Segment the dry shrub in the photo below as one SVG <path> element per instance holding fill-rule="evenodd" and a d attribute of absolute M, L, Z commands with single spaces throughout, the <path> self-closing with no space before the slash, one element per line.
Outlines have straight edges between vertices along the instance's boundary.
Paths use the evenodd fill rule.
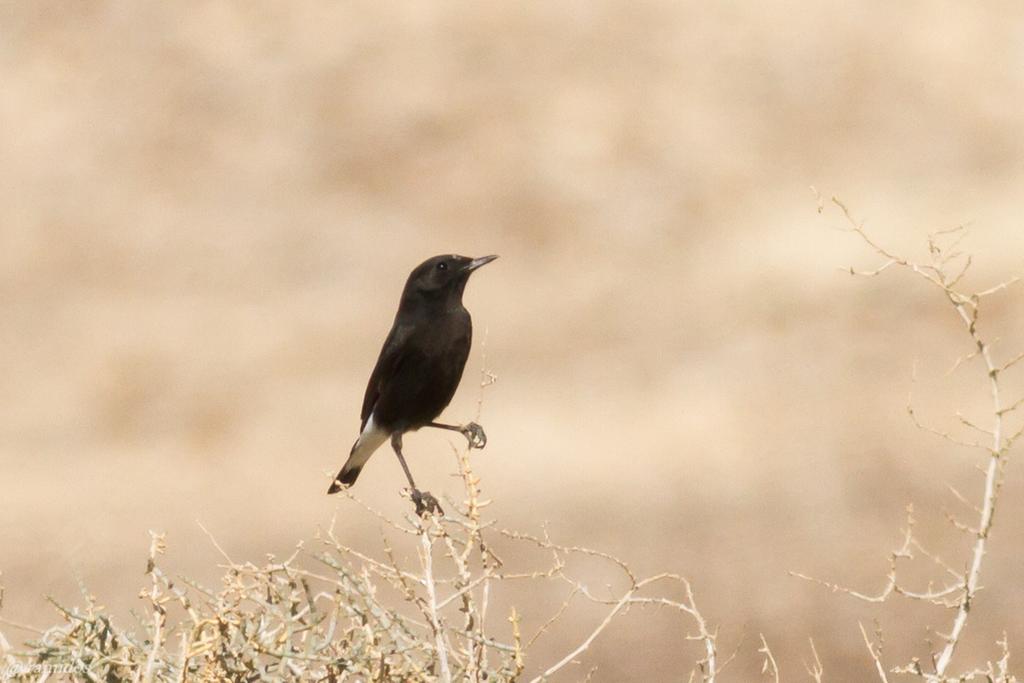
<path fill-rule="evenodd" d="M 573 600 L 584 600 L 603 607 L 603 617 L 593 624 L 580 623 L 579 644 L 555 662 L 530 665 L 538 682 L 574 663 L 618 615 L 635 606 L 662 606 L 680 611 L 692 623 L 694 636 L 680 629 L 680 637 L 701 641 L 704 655 L 692 674 L 696 680 L 714 681 L 716 666 L 715 637 L 696 608 L 688 581 L 672 573 L 640 578 L 622 560 L 594 550 L 556 544 L 547 537 L 503 530 L 483 518 L 484 501 L 466 451 L 455 452 L 466 498 L 460 503 L 448 501 L 449 514 L 391 520 L 349 495 L 350 500 L 379 518 L 386 530 L 378 557 L 341 543 L 332 526 L 318 533 L 311 551 L 300 545 L 288 559 L 260 564 L 234 562 L 219 546 L 225 572 L 220 590 L 210 590 L 190 580 L 170 577 L 159 565 L 166 544 L 163 536 L 153 532 L 147 569 L 149 584 L 140 594 L 148 606 L 131 628 L 116 623 L 83 588 L 84 606 L 68 608 L 53 602 L 65 623 L 36 633 L 21 651 L 0 640 L 7 676 L 14 680 L 36 680 L 45 673 L 67 672 L 86 680 L 182 681 L 187 680 L 515 681 L 524 678 L 532 644 L 566 614 Z M 521 616 L 514 607 L 506 614 L 493 614 L 490 606 L 510 581 L 558 582 L 564 585 L 564 600 L 529 638 L 521 630 Z M 596 591 L 569 574 L 569 563 L 580 558 L 609 565 L 621 575 L 621 592 Z M 526 571 L 507 571 L 500 553 L 543 558 L 543 566 Z M 655 583 L 672 589 L 677 597 L 654 594 L 647 589 Z M 418 561 L 406 567 L 398 560 L 412 549 Z"/>

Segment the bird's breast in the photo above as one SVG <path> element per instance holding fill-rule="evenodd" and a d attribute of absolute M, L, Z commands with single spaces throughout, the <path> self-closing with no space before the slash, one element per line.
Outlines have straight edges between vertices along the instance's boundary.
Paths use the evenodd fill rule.
<path fill-rule="evenodd" d="M 462 314 L 439 315 L 428 321 L 419 320 L 403 344 L 402 360 L 397 370 L 382 389 L 374 414 L 379 424 L 386 424 L 396 429 L 415 429 L 435 419 L 451 401 L 459 385 L 470 349 L 472 332 L 468 313 Z"/>

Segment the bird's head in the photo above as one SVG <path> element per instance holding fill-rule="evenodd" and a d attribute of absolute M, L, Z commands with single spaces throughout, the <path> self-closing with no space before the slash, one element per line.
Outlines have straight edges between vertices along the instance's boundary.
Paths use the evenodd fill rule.
<path fill-rule="evenodd" d="M 453 297 L 460 299 L 466 283 L 471 273 L 480 267 L 498 258 L 496 255 L 475 258 L 452 254 L 435 256 L 423 262 L 412 271 L 406 285 L 405 293 L 408 297 L 417 295 L 433 298 L 439 297 L 444 298 Z"/>

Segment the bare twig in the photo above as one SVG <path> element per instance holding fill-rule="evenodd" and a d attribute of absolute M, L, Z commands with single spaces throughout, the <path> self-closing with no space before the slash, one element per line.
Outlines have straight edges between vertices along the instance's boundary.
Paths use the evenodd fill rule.
<path fill-rule="evenodd" d="M 887 675 L 884 667 L 881 661 L 880 651 L 868 636 L 867 632 L 862 623 L 858 623 L 865 644 L 873 661 L 881 683 L 888 683 Z"/>
<path fill-rule="evenodd" d="M 762 675 L 769 675 L 773 683 L 780 683 L 780 674 L 778 666 L 774 656 L 763 634 L 759 634 L 761 644 L 757 652 L 762 654 L 764 658 L 761 671 Z"/>
<path fill-rule="evenodd" d="M 934 672 L 925 672 L 916 660 L 898 671 L 916 675 L 930 681 L 945 681 L 952 658 L 960 642 L 979 587 L 980 575 L 1002 483 L 1002 472 L 1011 447 L 1024 429 L 1006 437 L 1004 417 L 1024 404 L 1024 398 L 1006 406 L 1001 397 L 1000 375 L 1023 359 L 1023 352 L 1000 364 L 993 359 L 992 343 L 982 335 L 978 326 L 981 300 L 1003 290 L 1019 281 L 1016 277 L 981 291 L 968 294 L 959 288 L 973 260 L 957 249 L 967 232 L 963 226 L 933 233 L 928 238 L 929 263 L 919 263 L 894 254 L 886 249 L 865 231 L 863 224 L 854 219 L 846 205 L 835 197 L 832 201 L 846 219 L 847 230 L 854 233 L 882 259 L 882 265 L 874 270 L 860 271 L 851 268 L 850 273 L 875 276 L 893 267 L 902 267 L 921 277 L 940 291 L 961 322 L 973 348 L 971 352 L 959 357 L 950 369 L 950 373 L 977 357 L 981 359 L 988 384 L 991 409 L 990 425 L 984 426 L 957 413 L 959 423 L 985 440 L 988 444 L 965 440 L 947 431 L 935 429 L 921 423 L 908 399 L 908 413 L 916 426 L 951 443 L 985 451 L 984 481 L 980 504 L 973 504 L 957 490 L 950 487 L 954 495 L 978 515 L 977 524 L 965 524 L 950 512 L 946 516 L 954 527 L 975 537 L 964 571 L 955 570 L 937 556 L 924 550 L 912 535 L 912 518 L 909 518 L 902 545 L 891 554 L 887 584 L 878 595 L 868 595 L 830 583 L 817 581 L 834 591 L 839 591 L 868 602 L 881 602 L 896 594 L 953 609 L 954 616 L 949 631 L 941 635 L 943 642 L 939 650 L 933 654 Z M 931 559 L 953 577 L 954 581 L 940 588 L 914 591 L 904 589 L 897 580 L 896 572 L 898 560 L 912 559 L 914 549 Z M 879 653 L 862 627 L 862 633 L 874 660 L 881 680 L 886 680 Z M 819 212 L 824 206 L 819 198 Z"/>
<path fill-rule="evenodd" d="M 823 679 L 824 669 L 815 645 L 813 638 L 809 638 L 810 647 L 813 658 L 813 663 L 804 663 L 805 668 L 809 676 L 817 683 L 823 683 Z"/>

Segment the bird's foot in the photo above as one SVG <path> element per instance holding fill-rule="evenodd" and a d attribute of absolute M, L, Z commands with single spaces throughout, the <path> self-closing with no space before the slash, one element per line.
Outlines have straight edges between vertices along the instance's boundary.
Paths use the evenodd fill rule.
<path fill-rule="evenodd" d="M 462 426 L 459 431 L 467 438 L 468 444 L 470 449 L 483 449 L 487 443 L 487 437 L 482 427 L 474 421 Z"/>
<path fill-rule="evenodd" d="M 443 516 L 444 512 L 436 498 L 430 492 L 422 492 L 416 489 L 412 489 L 410 496 L 415 506 L 415 511 L 418 516 L 425 517 L 427 513 L 435 513 Z"/>

